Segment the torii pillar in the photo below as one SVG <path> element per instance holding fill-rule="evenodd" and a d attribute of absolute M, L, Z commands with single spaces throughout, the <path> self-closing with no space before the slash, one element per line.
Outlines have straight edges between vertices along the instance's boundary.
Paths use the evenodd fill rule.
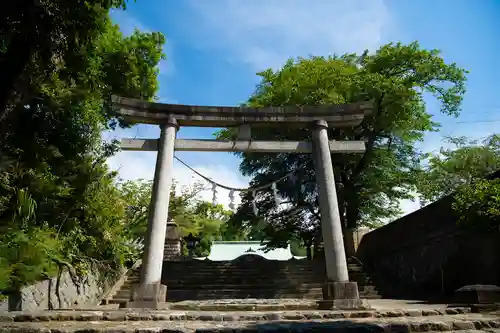
<path fill-rule="evenodd" d="M 331 152 L 329 148 L 328 125 L 324 120 L 314 121 L 312 130 L 313 146 L 313 160 L 315 168 L 316 180 L 319 193 L 319 206 L 321 218 L 321 225 L 324 244 L 324 251 L 327 280 L 323 288 L 323 301 L 320 302 L 320 308 L 328 309 L 337 308 L 358 308 L 362 307 L 362 303 L 359 297 L 358 287 L 356 282 L 349 282 L 347 262 L 345 253 L 343 236 L 337 196 L 334 173 L 331 156 Z"/>
<path fill-rule="evenodd" d="M 170 196 L 173 176 L 174 147 L 178 125 L 175 118 L 170 117 L 167 121 L 160 126 L 160 138 L 158 142 L 158 150 L 148 218 L 148 231 L 145 238 L 145 244 L 141 272 L 141 285 L 134 293 L 133 300 L 143 302 L 150 302 L 157 308 L 156 304 L 164 302 L 166 298 L 167 286 L 161 284 L 164 252 Z"/>
<path fill-rule="evenodd" d="M 372 108 L 372 104 L 367 102 L 344 105 L 305 106 L 300 108 L 287 107 L 258 108 L 195 106 L 153 103 L 120 97 L 113 97 L 113 101 L 117 113 L 129 122 L 156 124 L 161 126 L 160 140 L 140 139 L 126 139 L 122 141 L 122 148 L 126 150 L 158 151 L 149 216 L 140 286 L 134 290 L 132 300 L 126 307 L 145 308 L 160 308 L 166 299 L 166 286 L 161 284 L 163 258 L 172 175 L 174 150 L 193 151 L 292 153 L 313 153 L 314 162 L 319 192 L 321 221 L 324 243 L 327 277 L 324 288 L 323 299 L 320 303 L 320 308 L 358 309 L 362 306 L 356 282 L 349 281 L 331 157 L 331 153 L 355 153 L 364 152 L 365 146 L 363 141 L 329 141 L 327 133 L 327 124 L 337 127 L 357 126 Z M 263 125 L 281 123 L 287 126 L 313 124 L 313 142 L 303 141 L 252 141 L 249 132 L 251 124 Z M 240 139 L 236 141 L 201 140 L 175 139 L 178 126 L 214 127 L 240 126 Z"/>

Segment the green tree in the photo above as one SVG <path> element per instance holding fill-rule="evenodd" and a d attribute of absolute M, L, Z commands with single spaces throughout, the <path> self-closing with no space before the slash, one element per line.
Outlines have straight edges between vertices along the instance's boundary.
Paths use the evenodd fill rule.
<path fill-rule="evenodd" d="M 464 137 L 454 138 L 447 138 L 448 148 L 441 148 L 439 153 L 435 154 L 429 154 L 428 162 L 421 175 L 418 185 L 418 191 L 420 195 L 422 205 L 439 199 L 454 192 L 463 185 L 469 185 L 478 180 L 500 169 L 500 136 L 493 135 L 481 141 L 477 140 L 470 140 Z M 466 191 L 474 191 L 474 186 Z"/>
<path fill-rule="evenodd" d="M 454 196 L 453 208 L 459 217 L 459 222 L 478 227 L 483 227 L 500 226 L 500 179 L 489 180 L 483 179 L 476 179 L 471 184 L 461 185 Z"/>
<path fill-rule="evenodd" d="M 2 77 L 0 84 L 0 122 L 9 111 L 13 110 L 15 105 L 31 94 L 32 82 L 37 75 L 50 76 L 59 66 L 60 61 L 67 63 L 74 60 L 79 61 L 82 54 L 78 54 L 80 49 L 91 43 L 103 31 L 103 27 L 108 19 L 108 12 L 110 8 L 125 8 L 125 1 L 121 0 L 63 1 L 58 2 L 43 0 L 39 1 L 22 0 L 13 2 L 8 6 L 4 6 L 0 15 L 0 70 Z M 80 76 L 78 71 L 71 71 L 71 77 L 76 79 Z"/>
<path fill-rule="evenodd" d="M 186 236 L 190 234 L 202 238 L 199 245 L 193 253 L 197 256 L 204 256 L 208 255 L 213 240 L 233 240 L 238 237 L 238 233 L 234 234 L 226 228 L 226 224 L 233 212 L 227 210 L 221 205 L 215 205 L 211 203 L 202 201 L 198 199 L 200 193 L 204 188 L 203 184 L 198 183 L 191 187 L 185 186 L 181 188 L 175 180 L 171 189 L 169 208 L 169 218 L 176 222 L 180 230 L 182 236 Z M 148 213 L 152 187 L 152 181 L 139 180 L 137 181 L 126 181 L 119 186 L 127 206 L 127 223 L 131 238 L 143 238 L 146 232 L 147 228 Z"/>
<path fill-rule="evenodd" d="M 162 48 L 165 38 L 160 34 L 135 32 L 132 36 L 124 37 L 117 26 L 112 24 L 104 7 L 96 5 L 98 30 L 84 38 L 87 32 L 82 32 L 82 38 L 68 50 L 52 49 L 51 62 L 41 61 L 37 55 L 47 51 L 38 46 L 33 49 L 29 60 L 19 77 L 30 79 L 13 90 L 11 96 L 22 96 L 9 100 L 9 113 L 4 115 L 2 123 L 3 136 L 0 145 L 0 236 L 12 247 L 30 249 L 26 244 L 31 238 L 27 236 L 40 231 L 39 238 L 34 238 L 30 248 L 35 248 L 39 242 L 47 244 L 32 260 L 26 252 L 1 252 L 2 276 L 9 275 L 9 288 L 15 289 L 52 273 L 51 268 L 37 263 L 46 262 L 48 257 L 60 270 L 65 268 L 74 273 L 83 273 L 92 265 L 99 265 L 102 271 L 111 271 L 125 261 L 132 254 L 127 242 L 125 203 L 115 185 L 115 173 L 109 171 L 105 160 L 115 152 L 117 146 L 101 141 L 101 130 L 117 125 L 119 119 L 112 118 L 110 98 L 113 94 L 149 100 L 154 98 L 157 88 L 158 62 L 163 57 Z M 85 5 L 79 4 L 71 15 L 80 14 L 83 20 L 87 12 Z M 8 58 L 9 46 L 0 50 L 3 62 Z M 49 2 L 42 2 L 42 6 L 49 6 Z"/>
<path fill-rule="evenodd" d="M 337 140 L 365 140 L 366 152 L 362 154 L 333 155 L 332 159 L 336 177 L 341 219 L 344 228 L 353 228 L 360 225 L 375 226 L 400 214 L 399 200 L 412 198 L 410 194 L 415 187 L 422 154 L 415 148 L 415 144 L 423 138 L 424 133 L 439 128 L 425 108 L 424 94 L 433 94 L 441 103 L 441 111 L 445 114 L 455 116 L 459 114 L 463 94 L 465 90 L 465 71 L 453 64 L 446 64 L 437 50 L 424 50 L 416 42 L 408 45 L 398 44 L 387 44 L 372 54 L 366 52 L 362 55 L 348 54 L 341 56 L 290 59 L 278 72 L 269 69 L 258 74 L 261 78 L 261 82 L 247 104 L 252 107 L 317 105 L 351 103 L 368 100 L 373 101 L 374 109 L 372 114 L 367 116 L 361 125 L 353 128 L 329 128 L 329 138 Z M 251 186 L 272 182 L 295 169 L 296 181 L 280 182 L 277 187 L 285 202 L 279 208 L 275 206 L 272 194 L 265 192 L 258 193 L 257 202 L 260 217 L 253 216 L 250 194 L 243 198 L 243 203 L 232 221 L 239 226 L 265 224 L 266 239 L 271 239 L 270 246 L 281 245 L 291 238 L 318 227 L 319 216 L 314 169 L 310 155 L 294 154 L 270 154 L 243 153 L 240 168 L 244 175 L 252 176 Z M 311 140 L 310 133 L 307 129 L 271 125 L 253 130 L 251 138 L 266 140 Z M 231 129 L 219 132 L 220 139 L 235 136 Z"/>

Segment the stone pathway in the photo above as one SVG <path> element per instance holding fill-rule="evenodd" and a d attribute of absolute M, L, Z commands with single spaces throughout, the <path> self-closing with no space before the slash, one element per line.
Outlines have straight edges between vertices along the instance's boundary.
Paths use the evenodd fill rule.
<path fill-rule="evenodd" d="M 370 301 L 371 309 L 356 311 L 317 311 L 317 302 L 304 300 L 245 300 L 189 301 L 169 304 L 170 308 L 165 310 L 111 309 L 102 307 L 92 310 L 65 310 L 30 312 L 0 312 L 0 333 L 8 332 L 81 333 L 158 332 L 167 333 L 172 332 L 183 333 L 206 332 L 336 332 L 384 333 L 461 331 L 459 333 L 476 333 L 485 332 L 500 333 L 500 317 L 498 313 L 480 314 L 471 312 L 470 308 L 448 308 L 444 305 L 430 305 L 409 301 L 382 300 Z"/>
<path fill-rule="evenodd" d="M 300 299 L 222 299 L 218 300 L 184 301 L 172 303 L 166 303 L 166 308 L 180 310 L 215 311 L 238 311 L 261 310 L 313 310 L 318 308 L 318 304 L 316 300 Z M 443 309 L 447 308 L 447 304 L 429 304 L 418 301 L 385 299 L 363 299 L 363 304 L 367 309 L 382 310 L 404 309 L 408 310 L 413 309 L 420 310 L 431 309 Z M 119 308 L 119 304 L 109 304 L 90 307 L 81 306 L 81 309 L 96 310 L 110 310 Z"/>
<path fill-rule="evenodd" d="M 474 315 L 481 316 L 477 314 L 470 314 L 470 308 L 456 308 L 454 309 L 431 309 L 419 310 L 415 309 L 403 310 L 377 311 L 329 311 L 309 310 L 293 311 L 289 310 L 283 311 L 195 311 L 169 310 L 133 310 L 129 309 L 105 311 L 75 311 L 69 310 L 30 312 L 9 312 L 0 314 L 0 323 L 9 322 L 19 322 L 82 321 L 90 322 L 95 321 L 189 321 L 258 321 L 281 320 L 346 319 L 377 318 L 429 317 L 442 316 Z"/>
<path fill-rule="evenodd" d="M 500 316 L 493 314 L 470 313 L 468 309 L 461 309 L 425 310 L 357 311 L 276 311 L 272 312 L 258 311 L 214 311 L 210 312 L 170 310 L 142 311 L 119 310 L 111 311 L 47 311 L 35 313 L 5 313 L 0 316 L 0 333 L 7 332 L 83 333 L 100 332 L 116 333 L 121 332 L 183 332 L 187 333 L 204 332 L 329 332 L 337 331 L 342 332 L 390 332 L 399 333 L 404 332 L 465 331 L 500 332 Z"/>
<path fill-rule="evenodd" d="M 298 321 L 274 320 L 266 322 L 250 321 L 203 321 L 195 320 L 173 321 L 155 320 L 121 321 L 60 321 L 38 322 L 0 322 L 0 332 L 28 332 L 32 333 L 41 332 L 47 333 L 54 332 L 80 333 L 107 332 L 111 333 L 126 332 L 160 332 L 164 333 L 177 332 L 189 333 L 200 332 L 210 333 L 215 332 L 332 332 L 364 332 L 385 333 L 454 331 L 469 332 L 475 331 L 490 332 L 500 332 L 500 320 L 494 316 L 471 314 L 462 315 L 437 316 L 419 317 L 379 318 L 363 318 L 328 320 L 302 320 Z"/>

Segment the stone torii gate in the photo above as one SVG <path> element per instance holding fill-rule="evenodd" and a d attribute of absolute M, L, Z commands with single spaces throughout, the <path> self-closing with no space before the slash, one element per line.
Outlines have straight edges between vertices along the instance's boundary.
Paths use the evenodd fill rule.
<path fill-rule="evenodd" d="M 253 108 L 243 107 L 200 106 L 154 103 L 133 99 L 113 96 L 114 111 L 127 122 L 160 125 L 161 133 L 159 139 L 123 139 L 121 146 L 123 150 L 158 151 L 155 171 L 141 274 L 141 284 L 135 290 L 128 307 L 161 307 L 160 303 L 166 301 L 166 286 L 161 284 L 163 256 L 173 170 L 174 150 L 183 151 L 235 152 L 312 153 L 319 193 L 319 201 L 326 266 L 326 280 L 323 296 L 322 307 L 352 309 L 360 307 L 361 303 L 356 282 L 349 282 L 349 279 L 331 157 L 331 153 L 360 153 L 365 151 L 364 141 L 329 141 L 327 129 L 329 125 L 333 127 L 351 127 L 361 123 L 365 115 L 372 111 L 372 103 L 366 102 L 344 105 L 326 105 L 318 106 Z M 251 141 L 251 125 L 276 125 L 309 127 L 312 131 L 312 142 L 304 141 Z M 209 127 L 239 127 L 238 141 L 176 139 L 176 133 L 180 126 Z"/>

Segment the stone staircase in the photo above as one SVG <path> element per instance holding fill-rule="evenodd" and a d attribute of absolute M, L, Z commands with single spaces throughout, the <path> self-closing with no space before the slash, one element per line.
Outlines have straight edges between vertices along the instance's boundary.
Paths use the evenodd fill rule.
<path fill-rule="evenodd" d="M 257 256 L 253 257 L 246 256 L 234 261 L 224 262 L 200 261 L 196 260 L 174 261 L 164 261 L 162 283 L 167 284 L 167 301 L 174 302 L 188 300 L 241 299 L 253 298 L 258 299 L 321 299 L 325 273 L 324 264 L 317 261 L 298 260 L 282 261 L 269 261 Z M 358 282 L 360 297 L 372 299 L 380 297 L 376 289 L 359 264 L 353 260 L 348 260 L 350 280 Z M 133 286 L 139 283 L 139 276 L 140 268 L 132 269 L 118 291 L 102 302 L 106 304 L 117 304 L 130 300 Z"/>

